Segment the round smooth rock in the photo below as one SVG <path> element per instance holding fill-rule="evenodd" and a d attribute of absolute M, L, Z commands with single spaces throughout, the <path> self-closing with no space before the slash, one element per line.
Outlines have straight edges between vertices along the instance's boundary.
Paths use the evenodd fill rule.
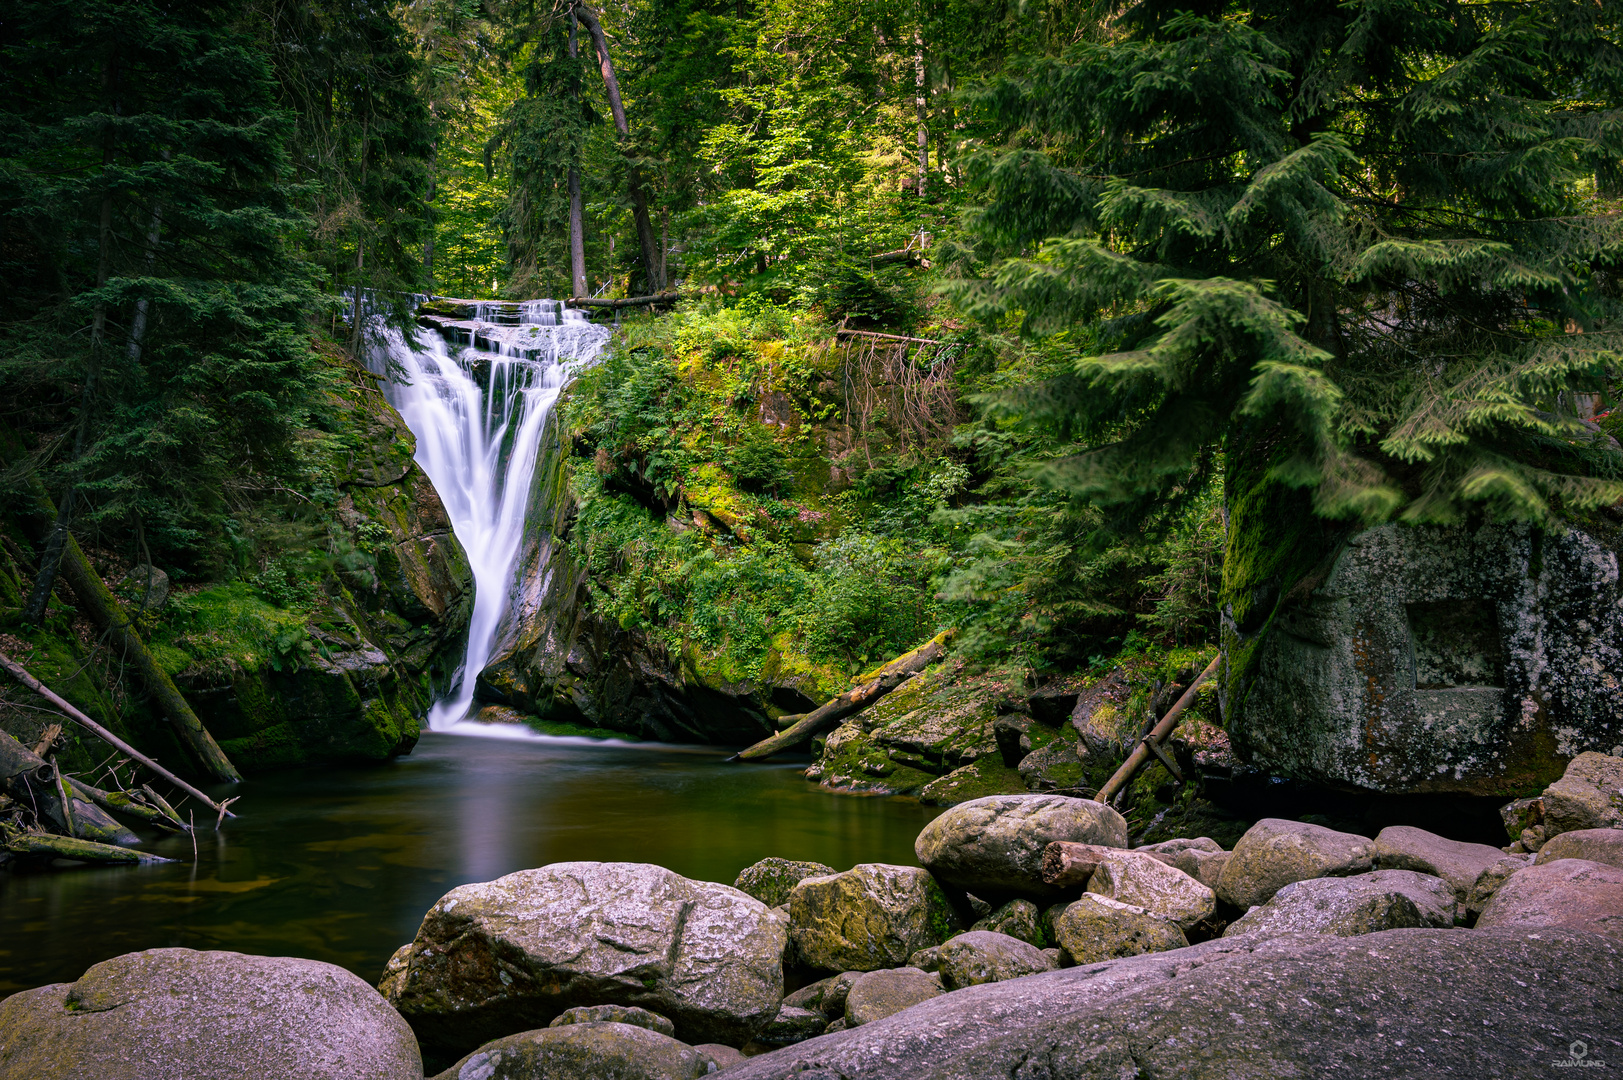
<path fill-rule="evenodd" d="M 921 863 L 941 880 L 992 902 L 1018 897 L 1043 899 L 1061 896 L 1061 891 L 1043 881 L 1041 870 L 1044 851 L 1052 841 L 1071 841 L 1124 849 L 1127 842 L 1126 822 L 1115 810 L 1096 801 L 1057 795 L 997 795 L 971 801 L 951 808 L 928 824 L 915 841 L 915 852 Z"/>

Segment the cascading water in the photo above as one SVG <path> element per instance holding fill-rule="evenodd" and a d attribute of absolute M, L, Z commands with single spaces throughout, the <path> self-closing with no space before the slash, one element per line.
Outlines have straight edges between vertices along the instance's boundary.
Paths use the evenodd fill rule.
<path fill-rule="evenodd" d="M 437 489 L 473 570 L 475 589 L 466 653 L 447 692 L 429 711 L 429 728 L 443 732 L 464 721 L 472 704 L 477 676 L 489 660 L 509 599 L 526 519 L 532 478 L 546 419 L 574 368 L 597 357 L 610 333 L 552 300 L 517 303 L 479 302 L 473 321 L 454 324 L 470 344 L 450 347 L 437 332 L 384 329 L 372 356 L 373 370 L 383 378 L 385 394 L 417 438 L 416 460 Z"/>

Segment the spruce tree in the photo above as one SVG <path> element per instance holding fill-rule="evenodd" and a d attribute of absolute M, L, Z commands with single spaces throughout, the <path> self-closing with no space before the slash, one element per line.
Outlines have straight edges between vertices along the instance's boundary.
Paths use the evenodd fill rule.
<path fill-rule="evenodd" d="M 1045 465 L 1043 481 L 1108 511 L 1098 544 L 1156 531 L 1217 482 L 1224 485 L 1229 531 L 1222 596 L 1241 631 L 1256 630 L 1353 527 L 1383 521 L 1444 524 L 1513 519 L 1543 526 L 1623 500 L 1623 454 L 1588 418 L 1618 369 L 1622 62 L 1616 5 L 1542 0 L 1521 4 L 1331 3 L 1186 4 L 1144 0 L 1083 42 L 978 88 L 971 102 L 984 204 L 971 221 L 956 296 L 978 315 L 1074 353 L 1064 375 L 1001 400 L 1004 411 L 1060 424 L 1075 448 Z"/>

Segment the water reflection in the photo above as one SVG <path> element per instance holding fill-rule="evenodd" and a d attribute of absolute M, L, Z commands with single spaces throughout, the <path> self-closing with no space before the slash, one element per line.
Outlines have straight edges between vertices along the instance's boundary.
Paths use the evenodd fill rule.
<path fill-rule="evenodd" d="M 559 860 L 652 861 L 690 877 L 731 883 L 741 868 L 767 855 L 816 860 L 843 869 L 862 861 L 914 864 L 912 844 L 919 829 L 937 812 L 906 800 L 834 796 L 809 785 L 792 765 L 723 765 L 722 753 L 706 749 L 487 740 L 427 733 L 411 757 L 380 767 L 315 769 L 263 777 L 240 786 L 242 816 L 219 834 L 200 833 L 196 864 L 187 838 L 167 838 L 152 846 L 181 865 L 0 873 L 0 995 L 45 983 L 72 980 L 98 960 L 133 950 L 172 945 L 325 959 L 373 981 L 393 949 L 409 940 L 428 905 L 453 886 Z"/>

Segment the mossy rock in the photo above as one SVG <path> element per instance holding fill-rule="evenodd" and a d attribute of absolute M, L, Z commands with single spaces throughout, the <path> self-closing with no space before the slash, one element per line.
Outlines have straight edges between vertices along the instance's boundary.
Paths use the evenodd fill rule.
<path fill-rule="evenodd" d="M 769 857 L 745 868 L 736 879 L 733 886 L 770 907 L 786 905 L 793 887 L 805 878 L 835 874 L 834 868 L 820 863 Z"/>
<path fill-rule="evenodd" d="M 919 793 L 920 801 L 927 805 L 950 806 L 991 795 L 1025 793 L 1027 789 L 1017 769 L 1008 767 L 998 755 L 989 755 L 956 770 L 927 784 Z"/>

